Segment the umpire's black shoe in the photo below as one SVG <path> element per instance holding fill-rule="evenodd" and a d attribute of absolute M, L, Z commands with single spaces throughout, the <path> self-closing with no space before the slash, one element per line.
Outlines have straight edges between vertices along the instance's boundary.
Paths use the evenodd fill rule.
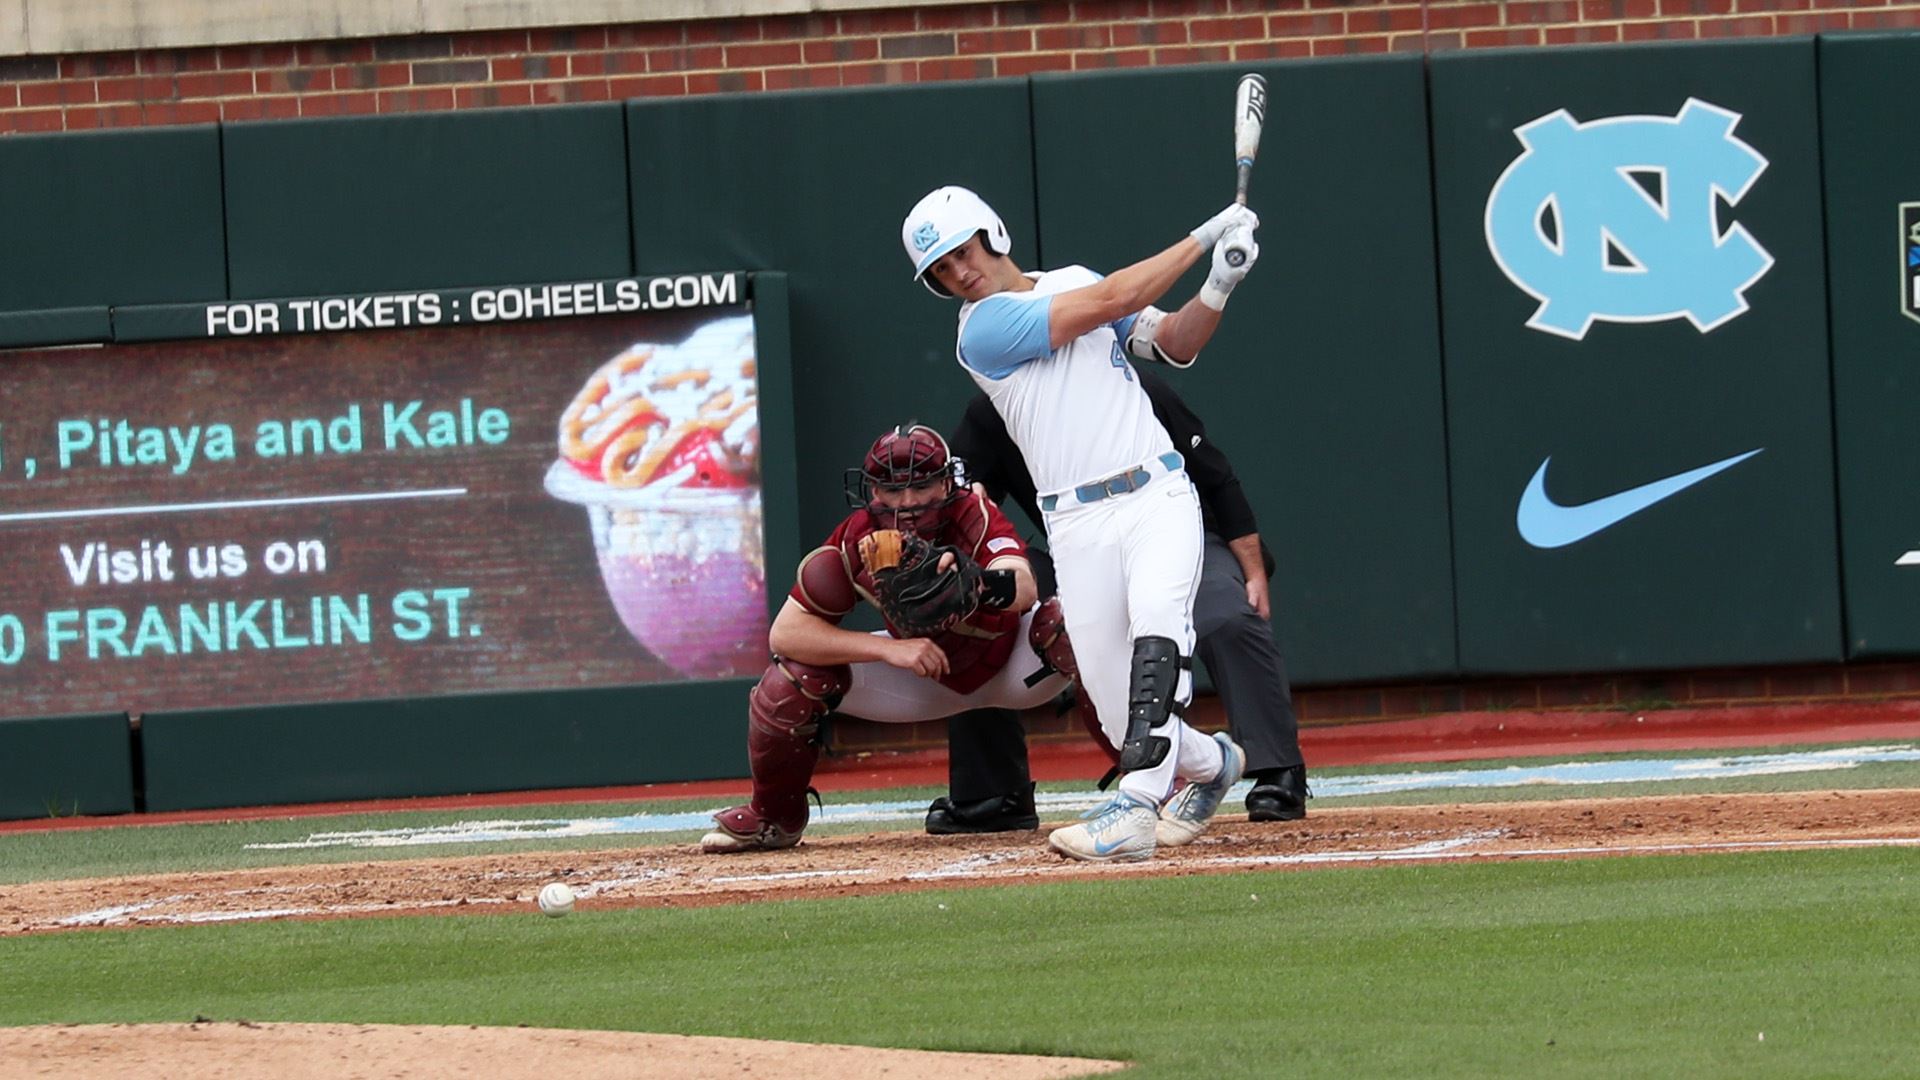
<path fill-rule="evenodd" d="M 944 796 L 933 801 L 926 819 L 926 831 L 931 834 L 942 835 L 1034 830 L 1038 828 L 1039 822 L 1032 787 L 1030 783 L 1024 792 L 959 803 Z"/>
<path fill-rule="evenodd" d="M 1306 770 L 1304 764 L 1263 772 L 1245 798 L 1249 821 L 1260 822 L 1298 820 L 1306 815 L 1306 800 L 1311 796 L 1306 781 Z"/>

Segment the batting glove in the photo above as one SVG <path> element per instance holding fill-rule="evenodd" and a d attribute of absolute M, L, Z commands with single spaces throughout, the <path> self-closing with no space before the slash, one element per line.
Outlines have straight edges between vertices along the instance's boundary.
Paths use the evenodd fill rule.
<path fill-rule="evenodd" d="M 1257 215 L 1247 207 L 1236 203 L 1228 206 L 1190 233 L 1203 249 L 1214 247 L 1222 235 L 1237 226 L 1244 226 L 1250 229 L 1257 228 L 1259 223 Z"/>
<path fill-rule="evenodd" d="M 1216 311 L 1223 310 L 1229 295 L 1253 267 L 1258 258 L 1259 248 L 1251 228 L 1237 227 L 1224 234 L 1214 246 L 1211 272 L 1198 297 L 1202 303 Z M 1233 265 L 1227 256 L 1230 250 L 1243 251 L 1245 258 L 1237 265 Z"/>

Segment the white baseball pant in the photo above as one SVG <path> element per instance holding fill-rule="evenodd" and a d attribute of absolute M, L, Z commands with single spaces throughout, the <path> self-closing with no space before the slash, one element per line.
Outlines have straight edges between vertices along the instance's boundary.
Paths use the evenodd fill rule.
<path fill-rule="evenodd" d="M 884 723 L 910 723 L 947 717 L 980 708 L 1028 709 L 1047 703 L 1067 688 L 1069 680 L 1056 671 L 1029 688 L 1025 680 L 1043 665 L 1029 644 L 1029 629 L 1037 607 L 1024 614 L 1016 631 L 1018 637 L 1006 664 L 993 678 L 969 694 L 960 694 L 934 680 L 880 661 L 851 665 L 851 686 L 835 711 L 850 716 Z"/>
<path fill-rule="evenodd" d="M 1198 498 L 1184 470 L 1155 476 L 1144 488 L 1085 504 L 1064 495 L 1055 509 L 1043 515 L 1056 570 L 1060 599 L 1084 689 L 1091 697 L 1105 734 L 1115 747 L 1123 746 L 1127 727 L 1134 639 L 1155 634 L 1173 640 L 1185 658 L 1194 652 L 1193 606 L 1203 560 L 1204 536 Z M 1156 805 L 1171 795 L 1176 777 L 1204 781 L 1214 778 L 1223 762 L 1219 744 L 1175 716 L 1154 733 L 1171 739 L 1175 749 L 1155 768 L 1123 774 L 1118 790 L 1138 800 Z M 1192 700 L 1191 670 L 1180 673 L 1176 699 L 1183 707 Z"/>

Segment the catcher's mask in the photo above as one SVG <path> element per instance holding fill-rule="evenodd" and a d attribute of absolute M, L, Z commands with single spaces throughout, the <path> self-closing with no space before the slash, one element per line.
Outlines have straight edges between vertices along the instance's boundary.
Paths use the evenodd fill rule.
<path fill-rule="evenodd" d="M 942 523 L 945 509 L 959 499 L 966 489 L 963 460 L 952 456 L 944 438 L 930 427 L 911 422 L 898 426 L 881 435 L 870 448 L 860 468 L 846 470 L 844 488 L 850 505 L 867 510 L 879 527 L 926 535 L 936 531 Z M 924 495 L 914 489 L 928 488 Z"/>

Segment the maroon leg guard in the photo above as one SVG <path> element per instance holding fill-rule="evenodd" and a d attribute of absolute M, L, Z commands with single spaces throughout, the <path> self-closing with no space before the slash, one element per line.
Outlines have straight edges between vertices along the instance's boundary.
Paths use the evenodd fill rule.
<path fill-rule="evenodd" d="M 721 831 L 741 844 L 728 846 L 721 837 L 702 843 L 711 850 L 790 847 L 797 842 L 808 821 L 807 791 L 819 752 L 819 719 L 835 706 L 851 685 L 851 669 L 846 665 L 824 668 L 776 658 L 750 693 L 748 747 L 753 793 L 749 804 L 720 812 L 715 819 Z"/>
<path fill-rule="evenodd" d="M 1039 605 L 1029 626 L 1029 642 L 1034 651 L 1051 667 L 1074 680 L 1075 687 L 1073 711 L 1084 728 L 1112 762 L 1117 765 L 1120 753 L 1110 742 L 1101 727 L 1090 697 L 1079 686 L 1079 674 L 1058 596 L 1048 598 Z"/>

